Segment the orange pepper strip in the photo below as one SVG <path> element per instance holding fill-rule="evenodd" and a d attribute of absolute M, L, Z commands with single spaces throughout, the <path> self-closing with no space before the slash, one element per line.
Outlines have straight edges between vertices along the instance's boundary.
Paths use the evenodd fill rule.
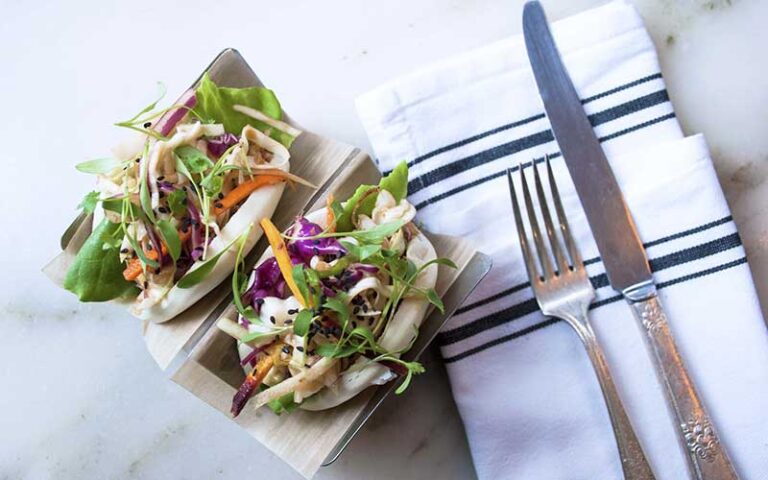
<path fill-rule="evenodd" d="M 218 215 L 233 207 L 246 198 L 254 191 L 259 188 L 264 186 L 271 185 L 282 182 L 285 178 L 275 175 L 260 175 L 250 180 L 242 183 L 232 190 L 222 199 L 215 202 L 213 211 L 214 215 Z"/>
<path fill-rule="evenodd" d="M 332 208 L 332 204 L 335 198 L 332 193 L 327 197 L 326 206 L 326 220 L 328 231 L 332 233 L 336 231 L 335 216 Z"/>
<path fill-rule="evenodd" d="M 281 272 L 289 288 L 295 297 L 302 306 L 306 307 L 307 305 L 305 300 L 292 276 L 292 272 L 293 266 L 285 244 L 280 233 L 273 223 L 268 218 L 264 218 L 259 222 L 269 242 Z"/>

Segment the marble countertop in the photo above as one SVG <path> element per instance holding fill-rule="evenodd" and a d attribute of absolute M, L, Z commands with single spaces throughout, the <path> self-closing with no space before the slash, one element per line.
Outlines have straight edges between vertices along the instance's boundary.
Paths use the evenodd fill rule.
<path fill-rule="evenodd" d="M 0 18 L 1 101 L 4 108 L 0 162 L 4 168 L 3 194 L 8 200 L 0 215 L 7 232 L 0 237 L 3 272 L 0 299 L 0 479 L 171 478 L 244 478 L 268 471 L 270 480 L 295 479 L 299 476 L 234 424 L 164 377 L 143 347 L 138 323 L 126 313 L 107 305 L 82 305 L 45 279 L 39 269 L 57 252 L 59 235 L 76 213 L 74 208 L 92 181 L 72 168 L 74 163 L 106 153 L 122 134 L 111 122 L 130 115 L 154 95 L 154 81 L 163 81 L 171 92 L 180 92 L 223 47 L 237 47 L 267 85 L 276 90 L 287 112 L 312 131 L 367 148 L 368 143 L 354 110 L 353 98 L 379 84 L 425 64 L 520 32 L 521 0 L 393 0 L 375 3 L 340 0 L 276 2 L 199 1 L 49 2 L 10 2 Z M 636 0 L 659 49 L 666 81 L 679 118 L 688 133 L 705 132 L 713 150 L 717 170 L 742 235 L 755 279 L 768 277 L 768 115 L 768 31 L 764 27 L 768 3 L 757 0 Z M 426 360 L 429 373 L 419 378 L 406 395 L 388 400 L 335 464 L 320 471 L 317 479 L 412 478 L 468 479 L 474 476 L 468 448 L 440 361 L 434 355 Z M 544 0 L 552 20 L 605 2 L 592 0 Z M 768 306 L 768 282 L 756 282 L 764 306 Z"/>

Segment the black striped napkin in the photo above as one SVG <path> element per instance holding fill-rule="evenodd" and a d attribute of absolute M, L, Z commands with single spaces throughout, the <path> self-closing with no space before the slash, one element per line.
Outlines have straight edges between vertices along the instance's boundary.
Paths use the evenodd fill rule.
<path fill-rule="evenodd" d="M 687 471 L 663 397 L 639 331 L 627 307 L 609 284 L 545 115 L 528 63 L 522 38 L 513 38 L 447 61 L 378 88 L 358 99 L 358 111 L 384 171 L 406 158 L 410 167 L 409 198 L 419 209 L 419 218 L 430 231 L 467 237 L 494 258 L 494 269 L 438 337 L 480 479 L 613 479 L 622 478 L 615 443 L 598 385 L 580 342 L 566 324 L 541 316 L 528 284 L 514 228 L 504 171 L 548 154 L 552 159 L 570 221 L 598 296 L 590 313 L 631 416 L 659 479 L 686 479 Z M 700 136 L 684 138 L 667 94 L 654 47 L 635 9 L 621 0 L 553 24 L 553 31 L 565 63 L 630 205 L 670 318 L 672 330 L 740 472 L 768 475 L 767 416 L 763 410 L 768 403 L 768 340 L 741 242 L 714 172 L 705 140 Z"/>

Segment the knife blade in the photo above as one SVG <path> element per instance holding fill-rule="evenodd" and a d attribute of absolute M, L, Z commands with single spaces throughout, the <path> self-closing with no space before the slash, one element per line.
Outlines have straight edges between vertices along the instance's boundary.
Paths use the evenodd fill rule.
<path fill-rule="evenodd" d="M 618 291 L 651 280 L 650 268 L 644 249 L 621 191 L 599 142 L 585 113 L 582 104 L 561 60 L 549 30 L 544 12 L 539 3 L 527 3 L 524 9 L 524 36 L 535 77 L 554 135 L 562 153 L 586 214 L 592 232 L 601 232 L 595 239 L 611 285 Z"/>
<path fill-rule="evenodd" d="M 734 480 L 738 477 L 690 378 L 673 338 L 656 291 L 646 254 L 628 207 L 606 157 L 588 119 L 574 86 L 563 64 L 548 25 L 544 11 L 538 0 L 525 3 L 523 15 L 523 30 L 527 51 L 537 85 L 555 137 L 581 202 L 612 287 L 621 292 L 630 305 L 635 317 L 645 330 L 659 376 L 663 379 L 666 394 L 676 420 L 678 437 L 687 453 L 688 465 L 697 478 L 703 480 Z"/>

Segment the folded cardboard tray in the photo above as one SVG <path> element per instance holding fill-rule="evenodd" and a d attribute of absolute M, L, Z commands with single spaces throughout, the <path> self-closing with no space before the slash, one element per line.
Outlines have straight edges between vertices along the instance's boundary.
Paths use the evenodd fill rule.
<path fill-rule="evenodd" d="M 232 398 L 244 378 L 234 340 L 214 327 L 220 316 L 235 316 L 229 283 L 225 281 L 203 299 L 171 321 L 161 324 L 143 322 L 142 334 L 149 351 L 161 369 L 174 381 L 219 411 L 228 419 L 237 423 L 255 438 L 307 478 L 311 478 L 320 467 L 333 462 L 376 409 L 396 387 L 399 381 L 367 389 L 355 398 L 333 409 L 320 412 L 297 411 L 279 416 L 264 408 L 257 410 L 247 408 L 234 420 L 229 413 Z M 361 183 L 376 184 L 381 176 L 368 155 L 357 148 L 305 131 L 290 147 L 291 172 L 319 186 L 316 190 L 308 188 L 286 189 L 272 220 L 281 229 L 287 228 L 296 216 L 324 206 L 327 195 L 331 193 L 337 198 L 348 198 Z M 472 248 L 467 242 L 457 238 L 427 233 L 439 256 L 452 259 L 460 268 L 452 269 L 440 266 L 436 290 L 444 299 L 445 311 L 432 310 L 424 322 L 414 346 L 402 357 L 407 360 L 418 359 L 442 326 L 490 269 L 490 259 Z M 236 87 L 263 86 L 259 79 L 236 50 L 228 49 L 220 53 L 205 71 L 219 86 Z M 61 237 L 62 252 L 45 267 L 44 272 L 55 282 L 61 286 L 67 268 L 90 233 L 93 222 L 92 216 L 80 215 Z M 246 260 L 246 267 L 251 268 L 268 244 L 263 237 Z M 300 128 L 289 116 L 286 121 Z"/>

